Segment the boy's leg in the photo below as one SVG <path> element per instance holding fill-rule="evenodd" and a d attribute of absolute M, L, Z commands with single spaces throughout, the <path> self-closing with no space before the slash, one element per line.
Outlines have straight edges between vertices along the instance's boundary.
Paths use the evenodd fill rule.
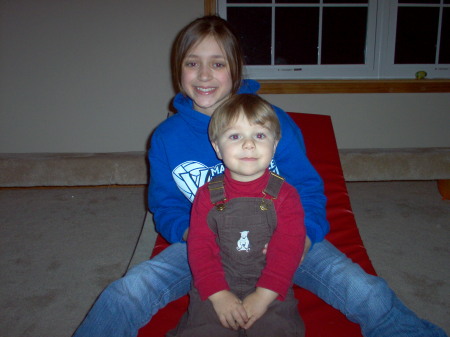
<path fill-rule="evenodd" d="M 382 278 L 367 274 L 358 264 L 354 263 L 330 243 L 325 240 L 320 243 L 316 243 L 307 255 L 295 275 L 294 282 L 298 285 L 314 293 L 347 316 L 348 319 L 359 324 L 364 336 L 369 337 L 407 337 L 447 336 L 443 330 L 427 321 L 420 319 L 400 301 Z"/>
<path fill-rule="evenodd" d="M 136 336 L 140 328 L 147 323 L 156 312 L 170 302 L 179 298 L 188 293 L 191 286 L 191 273 L 188 265 L 186 245 L 182 243 L 176 243 L 168 247 L 152 259 L 141 263 L 133 268 L 122 278 L 110 284 L 102 293 L 74 335 L 74 337 L 93 337 Z"/>

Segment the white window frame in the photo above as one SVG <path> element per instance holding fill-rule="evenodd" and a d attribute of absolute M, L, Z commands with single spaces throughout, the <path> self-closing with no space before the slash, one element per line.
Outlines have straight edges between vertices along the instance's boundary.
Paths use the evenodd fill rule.
<path fill-rule="evenodd" d="M 392 0 L 369 0 L 367 4 L 346 4 L 351 7 L 360 6 L 368 7 L 366 49 L 365 48 L 366 61 L 364 65 L 288 65 L 246 66 L 246 77 L 265 80 L 293 80 L 326 79 L 413 79 L 417 71 L 422 70 L 427 72 L 427 78 L 450 78 L 450 63 L 438 66 L 434 64 L 404 65 L 394 64 L 395 37 L 397 14 L 397 8 L 404 5 Z M 269 7 L 296 6 L 295 4 L 275 4 L 274 0 L 268 4 L 226 4 L 226 0 L 217 0 L 217 11 L 220 16 L 226 19 L 226 7 L 238 6 L 243 7 Z M 328 7 L 347 6 L 335 4 L 299 4 L 298 6 Z M 450 5 L 444 5 L 442 0 L 440 0 L 441 13 L 444 6 L 450 7 Z M 274 21 L 274 10 L 272 10 L 272 24 Z M 435 5 L 420 5 L 424 6 L 437 6 Z M 272 65 L 274 56 L 272 54 Z"/>
<path fill-rule="evenodd" d="M 440 11 L 439 20 L 442 21 L 442 15 L 444 7 L 450 8 L 450 4 L 445 5 L 443 0 L 440 0 L 440 4 L 400 4 L 396 1 L 389 1 L 383 0 L 381 12 L 385 13 L 389 13 L 389 15 L 385 17 L 385 21 L 381 26 L 389 32 L 393 32 L 395 33 L 379 34 L 385 37 L 381 42 L 379 53 L 379 58 L 380 78 L 413 78 L 417 71 L 427 71 L 427 78 L 450 78 L 450 64 L 438 64 L 439 50 L 439 42 L 437 48 L 435 64 L 394 64 L 395 50 L 395 36 L 398 7 L 410 7 L 414 6 L 419 7 L 439 7 Z M 439 22 L 439 30 L 441 26 L 441 22 Z M 440 39 L 440 30 L 438 33 Z M 385 49 L 385 53 L 381 52 Z"/>

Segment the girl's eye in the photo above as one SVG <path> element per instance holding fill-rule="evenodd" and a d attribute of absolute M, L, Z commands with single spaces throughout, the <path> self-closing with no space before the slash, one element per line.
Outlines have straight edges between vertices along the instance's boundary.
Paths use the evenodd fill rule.
<path fill-rule="evenodd" d="M 225 67 L 225 64 L 221 63 L 215 63 L 212 65 L 216 68 L 221 68 Z"/>
<path fill-rule="evenodd" d="M 194 67 L 198 64 L 195 62 L 187 62 L 184 64 L 188 67 Z"/>

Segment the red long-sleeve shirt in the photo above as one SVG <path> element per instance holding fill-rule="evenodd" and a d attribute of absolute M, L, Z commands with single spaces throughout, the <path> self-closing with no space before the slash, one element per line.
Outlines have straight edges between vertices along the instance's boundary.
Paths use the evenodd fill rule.
<path fill-rule="evenodd" d="M 256 286 L 271 290 L 279 294 L 279 299 L 283 300 L 289 288 L 292 284 L 293 275 L 298 267 L 303 253 L 306 233 L 304 225 L 304 215 L 299 196 L 295 188 L 284 181 L 277 198 L 273 200 L 277 218 L 277 225 L 268 245 L 266 257 L 266 264 Z M 197 191 L 193 205 L 188 240 L 188 257 L 194 280 L 194 285 L 198 290 L 203 301 L 216 292 L 229 289 L 222 266 L 219 247 L 216 242 L 216 237 L 213 231 L 208 227 L 207 216 L 213 205 L 210 200 L 210 196 L 207 183 Z M 240 182 L 232 179 L 228 170 L 225 170 L 225 178 L 224 182 L 227 200 L 239 197 L 264 197 L 262 192 L 267 185 L 270 174 L 267 170 L 262 177 L 250 182 Z"/>

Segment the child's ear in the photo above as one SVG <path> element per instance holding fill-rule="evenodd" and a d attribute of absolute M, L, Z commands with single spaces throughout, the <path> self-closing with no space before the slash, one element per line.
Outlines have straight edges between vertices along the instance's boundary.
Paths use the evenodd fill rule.
<path fill-rule="evenodd" d="M 217 157 L 221 160 L 223 159 L 221 155 L 220 149 L 217 143 L 216 142 L 212 142 L 212 145 L 216 153 Z"/>

